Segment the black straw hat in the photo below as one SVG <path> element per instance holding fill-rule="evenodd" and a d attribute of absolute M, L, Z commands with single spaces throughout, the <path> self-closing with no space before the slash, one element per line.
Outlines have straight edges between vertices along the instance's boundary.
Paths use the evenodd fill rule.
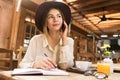
<path fill-rule="evenodd" d="M 54 8 L 57 9 L 61 10 L 63 14 L 65 20 L 68 25 L 70 24 L 71 20 L 71 12 L 69 6 L 61 2 L 49 1 L 50 2 L 45 2 L 39 5 L 36 11 L 35 19 L 35 23 L 38 29 L 43 32 L 43 27 L 45 23 L 45 19 L 50 9 Z"/>

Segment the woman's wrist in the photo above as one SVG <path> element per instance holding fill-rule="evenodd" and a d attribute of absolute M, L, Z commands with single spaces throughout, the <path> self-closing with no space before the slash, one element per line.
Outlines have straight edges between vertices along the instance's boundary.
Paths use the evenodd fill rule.
<path fill-rule="evenodd" d="M 59 65 L 60 69 L 65 70 L 67 69 L 67 63 L 59 63 Z"/>
<path fill-rule="evenodd" d="M 68 45 L 67 44 L 67 37 L 62 37 L 62 46 Z"/>
<path fill-rule="evenodd" d="M 32 68 L 38 68 L 38 63 L 36 62 L 34 62 Z"/>
<path fill-rule="evenodd" d="M 32 68 L 36 68 L 36 63 L 34 61 Z"/>

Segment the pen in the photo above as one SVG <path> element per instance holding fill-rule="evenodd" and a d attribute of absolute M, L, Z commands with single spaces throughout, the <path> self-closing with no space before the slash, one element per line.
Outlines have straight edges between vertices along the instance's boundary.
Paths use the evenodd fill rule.
<path fill-rule="evenodd" d="M 44 53 L 45 56 L 48 57 L 47 54 Z"/>
<path fill-rule="evenodd" d="M 52 65 L 53 64 L 56 69 L 57 67 L 52 61 Z M 43 54 L 47 57 L 49 56 L 45 53 Z"/>

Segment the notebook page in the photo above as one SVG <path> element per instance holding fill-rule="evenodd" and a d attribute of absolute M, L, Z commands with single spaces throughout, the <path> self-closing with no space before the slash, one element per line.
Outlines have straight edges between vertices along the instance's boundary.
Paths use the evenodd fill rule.
<path fill-rule="evenodd" d="M 57 68 L 56 69 L 48 70 L 42 70 L 40 71 L 44 74 L 42 75 L 69 75 L 68 72 L 61 70 Z"/>

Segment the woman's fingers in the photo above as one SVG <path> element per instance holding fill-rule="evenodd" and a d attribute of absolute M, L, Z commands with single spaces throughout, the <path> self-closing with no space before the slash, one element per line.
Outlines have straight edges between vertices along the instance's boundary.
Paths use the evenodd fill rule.
<path fill-rule="evenodd" d="M 35 62 L 33 66 L 34 68 L 38 68 L 46 70 L 50 70 L 56 68 L 57 64 L 51 59 L 47 57 L 46 58 L 40 61 Z"/>
<path fill-rule="evenodd" d="M 54 67 L 51 63 L 46 60 L 45 62 L 50 68 L 54 68 Z"/>
<path fill-rule="evenodd" d="M 51 60 L 53 59 L 48 58 L 47 59 L 51 66 L 53 66 L 55 68 L 57 67 L 57 63 L 56 65 L 55 61 Z"/>
<path fill-rule="evenodd" d="M 51 59 L 47 58 L 44 60 L 43 61 L 43 69 L 48 70 L 54 69 L 55 68 L 55 64 Z"/>
<path fill-rule="evenodd" d="M 43 64 L 42 69 L 47 70 L 53 69 L 45 62 L 47 61 L 43 61 Z"/>
<path fill-rule="evenodd" d="M 68 29 L 68 26 L 66 22 L 64 20 L 65 29 L 66 33 Z"/>
<path fill-rule="evenodd" d="M 61 33 L 62 38 L 63 37 L 67 37 L 68 30 L 68 26 L 66 22 L 64 20 L 64 24 L 65 28 L 64 33 L 62 30 Z"/>

